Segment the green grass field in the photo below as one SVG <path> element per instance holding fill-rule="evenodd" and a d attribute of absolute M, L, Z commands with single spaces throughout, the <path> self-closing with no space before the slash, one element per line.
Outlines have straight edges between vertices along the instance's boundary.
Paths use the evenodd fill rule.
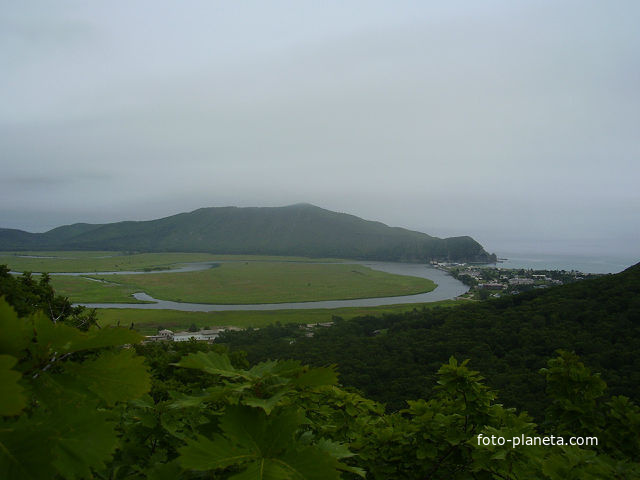
<path fill-rule="evenodd" d="M 205 271 L 174 273 L 151 273 L 143 275 L 91 275 L 86 277 L 52 276 L 52 284 L 58 293 L 68 297 L 72 302 L 87 303 L 140 303 L 131 296 L 136 292 L 145 292 L 156 298 L 181 302 L 234 304 L 299 302 L 407 295 L 431 291 L 437 286 L 429 280 L 380 272 L 355 264 L 339 264 L 334 258 L 329 260 L 288 257 L 215 255 L 195 253 L 167 253 L 121 254 L 113 252 L 0 252 L 0 264 L 6 263 L 13 271 L 52 272 L 142 271 L 147 270 L 168 269 L 190 262 L 233 261 Z M 22 255 L 42 256 L 47 258 L 31 258 Z M 97 283 L 96 279 L 105 280 L 109 283 Z"/>
<path fill-rule="evenodd" d="M 97 281 L 82 277 L 72 276 L 51 276 L 51 283 L 56 293 L 68 297 L 73 303 L 149 303 L 140 301 L 132 297 L 136 290 L 122 285 L 102 283 Z"/>
<path fill-rule="evenodd" d="M 56 251 L 52 252 L 0 252 L 0 265 L 5 264 L 13 271 L 48 272 L 48 273 L 67 272 L 141 271 L 147 269 L 163 269 L 174 268 L 182 263 L 227 260 L 241 260 L 295 262 L 335 262 L 335 259 L 312 259 L 300 257 L 280 257 L 249 255 L 236 256 L 232 255 L 216 255 L 204 253 L 158 253 L 124 254 L 117 252 L 69 252 Z M 54 258 L 27 258 L 23 255 L 44 256 Z"/>
<path fill-rule="evenodd" d="M 216 255 L 193 253 L 120 254 L 114 252 L 75 252 L 0 252 L 0 264 L 7 264 L 13 271 L 82 272 L 142 270 L 175 267 L 187 262 L 229 261 L 209 270 L 179 273 L 152 273 L 140 275 L 51 276 L 51 282 L 57 293 L 69 297 L 72 302 L 87 303 L 142 303 L 132 298 L 131 294 L 142 290 L 155 298 L 186 302 L 234 304 L 296 302 L 404 295 L 432 291 L 436 285 L 430 280 L 381 272 L 356 264 L 340 264 L 334 259 L 314 259 L 291 257 Z M 320 309 L 260 311 L 186 312 L 169 310 L 117 309 L 99 309 L 98 314 L 101 325 L 134 323 L 143 333 L 154 333 L 159 327 L 183 330 L 194 324 L 198 326 L 232 325 L 242 327 L 259 327 L 274 323 L 320 323 L 329 321 L 335 315 L 348 319 L 356 316 L 403 312 L 416 308 L 455 305 L 455 300 L 422 304 L 409 304 L 375 307 L 353 307 L 334 309 Z M 48 256 L 54 258 L 26 258 L 18 255 Z M 110 283 L 99 282 L 94 279 L 103 279 Z"/>
<path fill-rule="evenodd" d="M 217 267 L 202 271 L 177 273 L 165 273 L 138 275 L 106 275 L 94 277 L 110 282 L 114 282 L 134 291 L 143 291 L 155 298 L 180 302 L 230 304 L 275 303 L 349 299 L 405 295 L 432 291 L 437 286 L 430 280 L 408 276 L 394 275 L 353 264 L 326 264 L 271 262 L 222 263 Z"/>
<path fill-rule="evenodd" d="M 446 307 L 462 304 L 453 300 L 444 301 L 421 304 L 408 304 L 373 307 L 351 307 L 332 309 L 286 310 L 262 311 L 189 312 L 170 310 L 116 309 L 98 309 L 99 324 L 103 326 L 119 324 L 125 326 L 133 323 L 135 328 L 145 334 L 153 334 L 160 328 L 167 328 L 175 331 L 186 330 L 193 324 L 200 328 L 218 326 L 261 327 L 278 322 L 283 323 L 321 323 L 331 321 L 333 316 L 339 316 L 345 319 L 366 315 L 380 315 L 392 313 L 399 313 L 423 308 Z"/>

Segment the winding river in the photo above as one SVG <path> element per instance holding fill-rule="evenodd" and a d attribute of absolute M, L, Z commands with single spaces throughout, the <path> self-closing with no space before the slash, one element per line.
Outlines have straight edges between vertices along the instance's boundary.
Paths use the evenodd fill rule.
<path fill-rule="evenodd" d="M 399 304 L 432 302 L 454 298 L 466 292 L 469 288 L 445 272 L 422 264 L 397 263 L 393 262 L 348 262 L 359 264 L 377 270 L 389 273 L 431 279 L 438 285 L 432 292 L 412 295 L 344 300 L 283 303 L 255 304 L 205 304 L 176 302 L 156 299 L 142 292 L 133 295 L 138 300 L 147 301 L 155 303 L 84 303 L 76 304 L 92 308 L 124 308 L 147 309 L 164 309 L 207 312 L 214 311 L 244 311 L 324 308 L 328 309 L 346 307 L 367 307 Z M 221 262 L 194 262 L 172 270 L 135 271 L 93 272 L 75 273 L 56 273 L 51 275 L 69 275 L 76 276 L 118 274 L 128 274 L 173 273 L 202 270 L 211 268 L 212 264 Z"/>

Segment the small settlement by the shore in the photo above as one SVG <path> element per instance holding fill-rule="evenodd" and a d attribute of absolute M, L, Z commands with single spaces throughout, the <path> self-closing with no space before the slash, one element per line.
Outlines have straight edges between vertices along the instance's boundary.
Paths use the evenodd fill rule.
<path fill-rule="evenodd" d="M 508 294 L 517 294 L 526 290 L 546 288 L 600 276 L 600 274 L 585 274 L 580 271 L 516 269 L 512 269 L 460 263 L 439 263 L 433 262 L 432 266 L 449 273 L 454 277 L 470 287 L 469 291 L 458 299 L 485 299 L 489 297 L 497 297 Z"/>

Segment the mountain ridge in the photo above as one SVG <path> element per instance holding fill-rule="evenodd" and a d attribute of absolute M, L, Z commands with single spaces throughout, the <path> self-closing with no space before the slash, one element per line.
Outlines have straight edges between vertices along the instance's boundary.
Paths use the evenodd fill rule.
<path fill-rule="evenodd" d="M 481 245 L 469 236 L 451 237 L 443 239 L 420 232 L 398 227 L 391 227 L 377 221 L 365 220 L 354 215 L 327 210 L 310 204 L 296 204 L 282 207 L 206 207 L 153 220 L 137 221 L 125 221 L 102 224 L 79 223 L 58 227 L 43 233 L 33 233 L 12 229 L 0 229 L 0 250 L 93 250 L 167 252 L 203 252 L 223 254 L 250 254 L 345 258 L 366 260 L 419 261 L 439 260 L 481 262 L 493 261 L 495 256 L 488 254 Z"/>

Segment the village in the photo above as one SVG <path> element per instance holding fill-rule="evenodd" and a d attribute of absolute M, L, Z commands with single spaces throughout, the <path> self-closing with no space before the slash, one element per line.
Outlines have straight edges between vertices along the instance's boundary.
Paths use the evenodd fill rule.
<path fill-rule="evenodd" d="M 207 327 L 200 329 L 193 324 L 188 331 L 184 331 L 174 332 L 168 329 L 162 329 L 158 331 L 156 335 L 147 335 L 143 343 L 156 342 L 181 342 L 196 341 L 212 343 L 219 337 L 222 332 L 229 331 L 239 331 L 243 328 L 232 326 L 224 326 L 212 328 Z M 304 331 L 304 337 L 313 337 L 315 328 L 324 328 L 332 326 L 334 322 L 323 322 L 300 324 L 298 328 Z"/>
<path fill-rule="evenodd" d="M 238 327 L 228 326 L 213 328 L 208 328 L 200 329 L 193 324 L 192 327 L 187 331 L 173 332 L 172 330 L 166 329 L 159 330 L 156 335 L 149 335 L 145 337 L 145 343 L 152 342 L 165 341 L 182 342 L 194 340 L 199 341 L 204 341 L 210 343 L 214 342 L 222 332 L 229 330 L 237 331 L 241 329 Z"/>
<path fill-rule="evenodd" d="M 599 274 L 586 274 L 578 271 L 552 270 L 512 269 L 461 263 L 432 263 L 433 267 L 446 271 L 466 285 L 471 288 L 467 293 L 458 297 L 459 299 L 482 300 L 492 297 L 500 297 L 504 295 L 514 295 L 529 290 L 546 288 L 600 276 Z"/>

